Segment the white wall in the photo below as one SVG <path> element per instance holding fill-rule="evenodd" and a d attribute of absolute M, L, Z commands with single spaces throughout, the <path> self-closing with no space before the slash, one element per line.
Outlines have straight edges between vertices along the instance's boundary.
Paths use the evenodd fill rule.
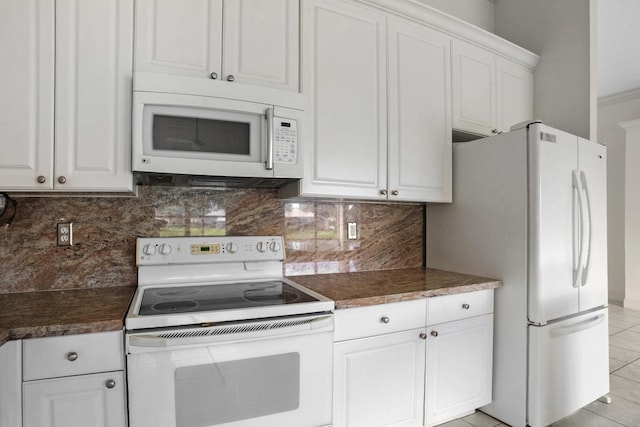
<path fill-rule="evenodd" d="M 490 0 L 416 0 L 419 2 L 435 8 L 465 21 L 493 33 L 495 29 L 494 24 L 495 13 L 494 6 L 494 1 Z"/>
<path fill-rule="evenodd" d="M 591 42 L 595 34 L 595 19 L 596 0 L 497 0 L 495 4 L 495 34 L 540 55 L 541 59 L 535 71 L 534 115 L 544 123 L 589 139 L 592 133 L 595 137 L 596 115 L 596 80 L 597 64 L 595 56 L 595 43 Z"/>
<path fill-rule="evenodd" d="M 609 282 L 609 297 L 613 302 L 622 303 L 625 297 L 625 169 L 626 133 L 619 123 L 640 118 L 640 89 L 620 94 L 600 99 L 598 111 L 598 141 L 607 145 L 608 189 Z"/>

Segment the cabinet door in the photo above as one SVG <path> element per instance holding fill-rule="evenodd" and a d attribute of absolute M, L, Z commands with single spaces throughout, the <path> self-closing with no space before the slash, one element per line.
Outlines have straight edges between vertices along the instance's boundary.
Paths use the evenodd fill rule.
<path fill-rule="evenodd" d="M 490 135 L 496 127 L 496 84 L 495 55 L 488 51 L 470 44 L 455 40 L 452 46 L 453 50 L 452 73 L 453 99 L 453 128 L 481 135 Z"/>
<path fill-rule="evenodd" d="M 55 183 L 55 188 L 63 190 L 106 191 L 131 190 L 132 184 L 130 140 L 132 51 L 133 35 L 133 0 L 57 0 L 56 5 L 56 54 Z"/>
<path fill-rule="evenodd" d="M 533 73 L 525 67 L 504 59 L 498 58 L 497 63 L 497 128 L 499 131 L 506 132 L 510 130 L 511 126 L 524 121 L 533 119 Z"/>
<path fill-rule="evenodd" d="M 0 56 L 2 60 L 2 79 L 0 83 L 0 127 L 2 134 L 0 142 L 0 188 L 4 190 L 44 190 L 53 188 L 53 140 L 54 54 L 54 2 L 46 0 L 9 0 L 0 2 Z M 45 180 L 41 183 L 37 182 L 40 175 Z"/>
<path fill-rule="evenodd" d="M 390 20 L 388 30 L 389 142 L 389 200 L 451 201 L 452 163 L 450 97 L 450 41 L 448 37 L 407 21 Z"/>
<path fill-rule="evenodd" d="M 0 346 L 0 427 L 20 427 L 22 424 L 22 395 L 21 391 L 22 377 L 22 368 L 21 363 L 22 359 L 21 344 L 20 340 L 13 340 L 5 343 Z"/>
<path fill-rule="evenodd" d="M 386 199 L 386 179 L 387 161 L 385 25 L 384 15 L 368 8 L 336 0 L 317 0 L 303 2 L 302 34 L 303 58 L 303 92 L 305 96 L 305 178 L 302 183 L 303 194 Z"/>
<path fill-rule="evenodd" d="M 98 374 L 75 376 L 53 379 L 25 382 L 23 386 L 23 427 L 124 427 L 126 423 L 124 377 L 122 371 Z"/>
<path fill-rule="evenodd" d="M 336 343 L 334 347 L 334 406 L 333 427 L 350 427 L 415 426 L 422 425 L 424 394 L 424 374 L 425 340 L 419 337 L 423 329 L 417 329 L 404 332 Z"/>
<path fill-rule="evenodd" d="M 426 403 L 425 414 L 426 425 L 431 426 L 459 417 L 479 407 L 491 403 L 492 379 L 493 315 L 489 314 L 472 318 L 430 326 L 427 330 Z"/>
<path fill-rule="evenodd" d="M 258 2 L 254 0 L 225 0 L 224 5 L 223 42 L 224 46 L 223 79 L 233 75 L 236 82 L 246 83 L 298 92 L 299 44 L 299 11 L 298 0 L 262 0 Z"/>
<path fill-rule="evenodd" d="M 135 45 L 136 49 L 135 70 L 174 74 L 193 77 L 210 78 L 212 71 L 221 76 L 222 72 L 221 62 L 222 58 L 222 0 L 136 0 L 136 36 Z"/>

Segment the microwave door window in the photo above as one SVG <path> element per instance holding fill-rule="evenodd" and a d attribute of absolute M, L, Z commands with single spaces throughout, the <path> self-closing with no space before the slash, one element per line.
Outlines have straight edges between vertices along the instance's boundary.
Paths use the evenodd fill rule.
<path fill-rule="evenodd" d="M 235 155 L 244 157 L 251 156 L 251 123 L 246 122 L 162 115 L 153 115 L 153 149 L 158 150 L 183 153 L 205 153 L 217 155 Z"/>

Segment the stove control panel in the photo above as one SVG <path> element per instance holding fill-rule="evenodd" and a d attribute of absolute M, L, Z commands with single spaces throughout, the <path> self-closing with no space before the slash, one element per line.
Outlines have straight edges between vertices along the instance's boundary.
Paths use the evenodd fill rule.
<path fill-rule="evenodd" d="M 283 261 L 285 256 L 283 238 L 279 236 L 216 236 L 212 237 L 173 237 L 137 238 L 136 260 L 138 266 L 151 265 L 182 264 L 228 262 L 275 261 Z"/>

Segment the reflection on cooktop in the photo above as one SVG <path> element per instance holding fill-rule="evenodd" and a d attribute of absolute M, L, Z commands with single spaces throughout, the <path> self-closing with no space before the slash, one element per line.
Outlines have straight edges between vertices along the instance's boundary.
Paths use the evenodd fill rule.
<path fill-rule="evenodd" d="M 313 297 L 281 281 L 269 281 L 265 282 L 235 283 L 229 284 L 213 284 L 193 286 L 180 286 L 168 288 L 154 288 L 146 289 L 143 294 L 139 315 L 156 315 L 180 313 L 238 309 L 265 306 L 310 302 L 318 301 Z"/>

